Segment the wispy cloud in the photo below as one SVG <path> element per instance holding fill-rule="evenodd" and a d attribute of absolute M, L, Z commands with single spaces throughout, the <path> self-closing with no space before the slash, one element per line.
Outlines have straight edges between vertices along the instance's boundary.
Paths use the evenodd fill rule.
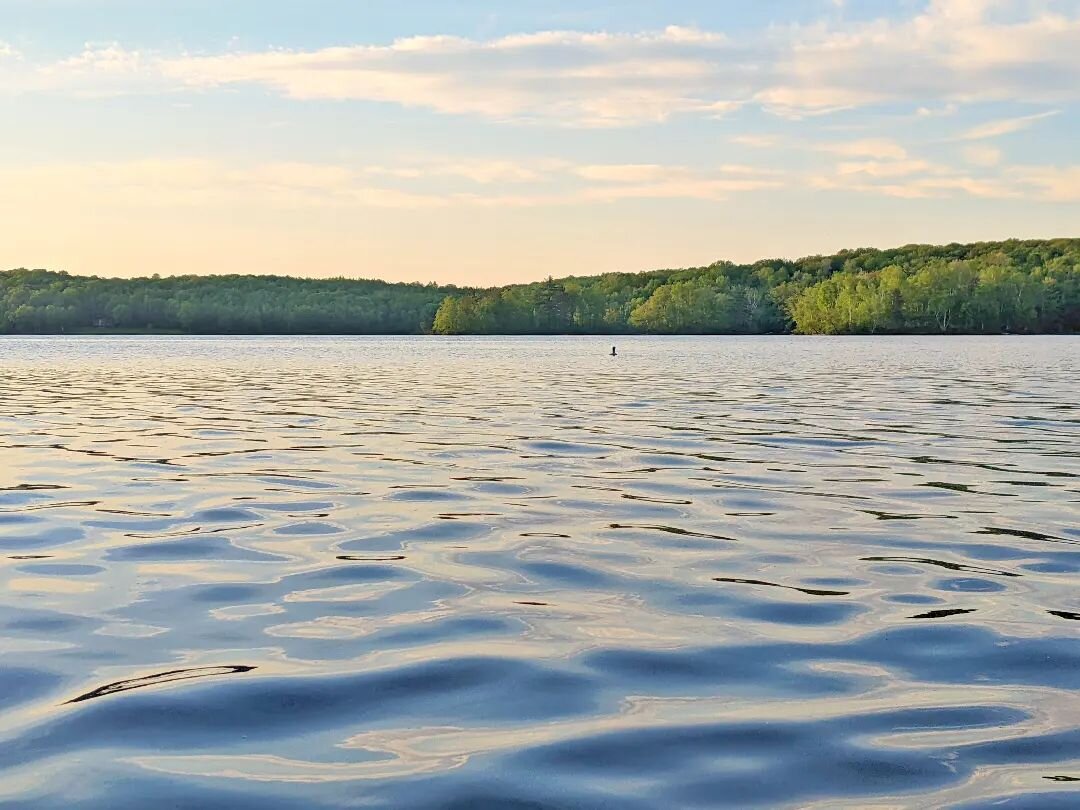
<path fill-rule="evenodd" d="M 943 173 L 942 169 L 924 160 L 909 160 L 842 162 L 837 165 L 836 170 L 839 175 L 846 176 L 853 176 L 858 175 L 875 178 L 895 178 L 930 173 Z"/>
<path fill-rule="evenodd" d="M 1028 193 L 1049 201 L 1080 203 L 1080 164 L 1071 166 L 1020 166 L 1008 170 L 1007 175 L 1013 182 L 1026 189 Z"/>
<path fill-rule="evenodd" d="M 812 185 L 817 189 L 844 191 L 908 199 L 951 198 L 959 196 L 1004 199 L 1025 197 L 1023 191 L 1011 183 L 995 178 L 987 179 L 958 174 L 947 174 L 939 176 L 915 176 L 898 179 L 889 179 L 884 182 L 852 175 L 819 176 L 812 179 Z"/>
<path fill-rule="evenodd" d="M 776 188 L 785 181 L 776 171 L 736 165 L 705 170 L 676 165 L 578 165 L 556 160 L 536 160 L 527 162 L 429 159 L 392 165 L 355 166 L 302 162 L 279 162 L 238 165 L 203 159 L 147 159 L 130 161 L 0 166 L 0 204 L 15 205 L 29 193 L 40 199 L 61 198 L 94 207 L 165 208 L 235 206 L 267 208 L 365 207 L 419 209 L 447 206 L 546 206 L 618 201 L 629 198 L 719 200 L 736 193 Z M 506 193 L 506 179 L 524 185 L 524 193 Z M 446 188 L 434 181 L 453 180 Z"/>
<path fill-rule="evenodd" d="M 890 139 L 877 138 L 879 139 L 865 139 L 821 144 L 818 148 L 823 151 L 847 157 L 871 158 L 880 160 L 887 159 L 902 160 L 908 157 L 908 151 L 895 141 Z"/>
<path fill-rule="evenodd" d="M 757 134 L 750 133 L 731 136 L 730 141 L 735 144 L 760 149 L 765 149 L 775 147 L 781 144 L 781 139 L 777 136 L 773 135 Z"/>
<path fill-rule="evenodd" d="M 428 158 L 413 161 L 403 165 L 384 166 L 380 165 L 365 167 L 362 172 L 370 175 L 406 179 L 452 178 L 463 179 L 482 185 L 498 183 L 515 184 L 539 182 L 544 179 L 547 173 L 563 166 L 565 161 L 549 160 L 525 162 L 491 159 L 432 159 Z"/>
<path fill-rule="evenodd" d="M 1000 167 L 981 164 L 983 173 L 913 157 L 898 159 L 837 160 L 811 173 L 737 164 L 706 168 L 675 164 L 577 164 L 548 158 L 528 161 L 439 159 L 435 158 L 384 165 L 345 165 L 305 162 L 273 162 L 242 165 L 202 159 L 149 159 L 107 162 L 0 166 L 0 208 L 23 205 L 29 200 L 63 199 L 67 204 L 97 209 L 228 209 L 283 210 L 337 208 L 428 209 L 448 207 L 544 207 L 615 203 L 631 199 L 723 201 L 742 195 L 792 187 L 906 198 L 974 197 L 1059 202 L 1080 202 L 1080 165 Z M 513 191 L 502 179 L 514 178 Z"/>
<path fill-rule="evenodd" d="M 932 0 L 922 12 L 909 19 L 879 19 L 851 25 L 820 25 L 793 29 L 786 47 L 780 50 L 776 80 L 760 91 L 757 97 L 774 108 L 805 109 L 854 106 L 893 101 L 914 101 L 928 115 L 957 104 L 988 101 L 1052 101 L 1077 98 L 1080 93 L 1080 18 L 1034 12 L 1020 0 Z M 1011 22 L 996 22 L 987 17 L 992 6 L 1010 11 Z"/>
<path fill-rule="evenodd" d="M 740 178 L 699 176 L 695 177 L 673 178 L 643 183 L 630 183 L 585 189 L 581 194 L 582 200 L 595 201 L 612 201 L 628 199 L 691 199 L 717 201 L 727 200 L 738 194 L 778 188 L 785 184 L 780 179 L 766 177 L 758 178 Z"/>
<path fill-rule="evenodd" d="M 819 24 L 766 29 L 734 38 L 720 32 L 677 26 L 635 33 L 545 31 L 481 40 L 450 36 L 410 37 L 385 45 L 357 44 L 317 49 L 167 55 L 128 50 L 113 44 L 91 45 L 68 60 L 0 68 L 0 92 L 59 92 L 98 93 L 167 90 L 207 91 L 234 86 L 257 86 L 296 100 L 331 99 L 389 103 L 504 122 L 532 122 L 583 127 L 616 127 L 661 122 L 680 115 L 719 117 L 750 104 L 790 118 L 883 103 L 911 103 L 930 116 L 956 109 L 956 105 L 1000 101 L 1059 104 L 1080 99 L 1080 17 L 1048 12 L 1032 13 L 1021 0 L 933 0 L 913 17 L 850 22 L 838 14 Z M 1038 119 L 1028 118 L 989 123 L 965 135 L 972 139 L 995 137 Z M 1008 7 L 1011 13 L 1000 17 L 987 14 L 991 7 Z"/>
<path fill-rule="evenodd" d="M 915 113 L 916 117 L 921 118 L 929 118 L 946 117 L 954 115 L 958 112 L 959 106 L 955 103 L 949 103 L 939 107 L 934 107 L 922 106 L 918 107 Z"/>
<path fill-rule="evenodd" d="M 588 165 L 579 167 L 576 171 L 581 177 L 592 180 L 624 183 L 654 182 L 660 180 L 670 179 L 673 174 L 686 175 L 690 173 L 685 167 L 674 168 L 656 164 L 607 164 L 605 165 Z"/>
<path fill-rule="evenodd" d="M 966 131 L 959 136 L 961 140 L 980 140 L 993 138 L 1021 131 L 1029 128 L 1039 121 L 1060 114 L 1057 110 L 1024 116 L 990 121 L 976 126 Z"/>
<path fill-rule="evenodd" d="M 241 205 L 284 208 L 334 205 L 397 208 L 418 208 L 447 204 L 440 196 L 372 184 L 356 169 L 326 164 L 287 162 L 256 164 L 242 167 L 204 159 L 145 159 L 126 161 L 82 163 L 57 163 L 0 168 L 0 203 L 17 203 L 20 197 L 53 198 L 85 203 L 90 207 L 175 208 L 188 206 Z"/>
<path fill-rule="evenodd" d="M 593 201 L 612 201 L 624 199 L 674 199 L 727 200 L 734 194 L 779 188 L 787 183 L 783 173 L 772 169 L 741 165 L 723 165 L 707 170 L 685 166 L 650 164 L 605 164 L 578 166 L 574 171 L 578 176 L 600 184 L 580 190 L 581 199 Z"/>
<path fill-rule="evenodd" d="M 1002 200 L 1020 200 L 1049 203 L 1080 203 L 1080 165 L 1049 166 L 1039 165 L 1002 166 L 1003 154 L 994 147 L 976 143 L 964 147 L 960 153 L 967 165 L 954 165 L 912 157 L 888 160 L 838 161 L 827 170 L 811 173 L 804 182 L 817 190 L 853 192 L 863 194 L 913 199 L 969 197 Z"/>
<path fill-rule="evenodd" d="M 752 88 L 737 65 L 725 66 L 718 58 L 738 51 L 724 35 L 671 26 L 659 32 L 620 34 L 552 31 L 480 41 L 451 37 L 413 37 L 385 46 L 349 46 L 309 52 L 280 51 L 166 59 L 158 65 L 163 75 L 192 88 L 210 88 L 233 84 L 266 85 L 294 99 L 345 99 L 389 102 L 432 109 L 442 113 L 478 115 L 498 120 L 539 121 L 598 127 L 662 121 L 681 112 L 715 116 L 734 110 L 740 102 L 728 90 L 745 98 Z"/>
<path fill-rule="evenodd" d="M 1001 150 L 995 147 L 983 144 L 972 144 L 964 147 L 962 153 L 964 158 L 970 165 L 985 167 L 990 167 L 998 165 L 1002 159 L 1002 154 Z"/>

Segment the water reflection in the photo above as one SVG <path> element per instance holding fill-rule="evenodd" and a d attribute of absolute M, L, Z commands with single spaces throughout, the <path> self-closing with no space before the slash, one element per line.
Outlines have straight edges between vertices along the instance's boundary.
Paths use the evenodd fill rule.
<path fill-rule="evenodd" d="M 818 589 L 804 588 L 759 580 L 719 577 L 714 577 L 713 580 L 717 582 L 756 585 L 786 589 L 814 596 L 846 596 L 851 594 L 847 591 L 841 591 Z"/>
<path fill-rule="evenodd" d="M 975 609 L 954 608 L 956 609 L 946 609 L 934 610 L 911 616 L 912 619 L 936 619 L 962 615 L 976 612 Z"/>
<path fill-rule="evenodd" d="M 120 681 L 105 685 L 67 701 L 67 703 L 72 704 L 103 697 L 125 691 L 180 681 L 224 675 L 245 673 L 255 670 L 254 666 L 232 665 L 233 666 L 192 668 L 163 672 L 138 678 Z"/>
<path fill-rule="evenodd" d="M 1034 807 L 1079 804 L 1080 725 L 1075 696 L 1080 687 L 1077 390 L 1080 356 L 1076 338 L 625 339 L 627 361 L 614 368 L 591 339 L 0 339 L 0 802 L 23 808 L 152 806 L 165 795 L 187 806 L 285 808 L 430 807 L 985 806 L 996 800 Z"/>

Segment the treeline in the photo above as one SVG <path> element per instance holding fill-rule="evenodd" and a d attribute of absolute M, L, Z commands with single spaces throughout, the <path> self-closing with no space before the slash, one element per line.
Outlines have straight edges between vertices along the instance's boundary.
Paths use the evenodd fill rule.
<path fill-rule="evenodd" d="M 391 284 L 380 281 L 336 279 L 320 280 L 267 276 L 193 276 L 128 279 L 105 279 L 38 270 L 15 270 L 0 274 L 0 333 L 54 333 L 104 330 L 177 332 L 199 334 L 407 334 L 428 331 L 441 302 L 457 288 L 415 284 Z"/>
<path fill-rule="evenodd" d="M 911 246 L 889 250 L 863 249 L 795 260 L 767 260 L 748 265 L 719 262 L 703 268 L 554 279 L 535 284 L 465 292 L 447 297 L 435 316 L 433 331 L 443 334 L 626 333 L 693 334 L 823 333 L 827 334 L 922 333 L 1080 332 L 1080 239 L 1057 239 L 940 246 Z"/>
<path fill-rule="evenodd" d="M 1080 332 L 1080 238 L 856 250 L 795 260 L 767 260 L 745 265 L 722 262 L 699 268 L 567 278 L 484 290 L 346 279 L 319 280 L 264 276 L 194 276 L 128 279 L 87 278 L 40 270 L 15 270 L 0 274 L 0 333 L 51 333 L 97 331 L 161 331 L 201 334 L 592 334 L 923 333 Z"/>

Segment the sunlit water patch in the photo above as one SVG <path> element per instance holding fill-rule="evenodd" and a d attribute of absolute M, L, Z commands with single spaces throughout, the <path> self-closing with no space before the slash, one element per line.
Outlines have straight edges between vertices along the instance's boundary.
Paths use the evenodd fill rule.
<path fill-rule="evenodd" d="M 443 808 L 898 807 L 1080 807 L 1080 342 L 1076 338 L 623 338 L 614 359 L 607 339 L 255 338 L 0 338 L 0 805 L 15 807 Z"/>

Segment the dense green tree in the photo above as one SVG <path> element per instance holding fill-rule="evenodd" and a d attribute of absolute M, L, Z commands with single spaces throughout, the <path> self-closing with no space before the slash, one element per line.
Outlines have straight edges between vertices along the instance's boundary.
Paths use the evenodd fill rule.
<path fill-rule="evenodd" d="M 658 287 L 647 300 L 632 311 L 629 318 L 629 325 L 636 329 L 647 332 L 676 334 L 685 333 L 711 333 L 730 330 L 733 319 L 734 302 L 731 295 L 704 277 L 699 280 L 677 281 Z"/>
<path fill-rule="evenodd" d="M 573 278 L 472 293 L 497 304 L 460 331 L 487 333 L 605 333 L 640 332 L 667 333 L 760 333 L 794 331 L 806 333 L 968 333 L 1077 331 L 1080 318 L 1080 239 L 909 247 L 888 250 L 859 250 L 795 260 L 765 260 L 748 266 L 722 262 L 700 268 Z M 454 295 L 443 304 L 452 309 Z"/>
<path fill-rule="evenodd" d="M 456 288 L 342 279 L 315 280 L 264 276 L 193 276 L 129 279 L 88 278 L 46 271 L 15 270 L 0 274 L 0 331 L 24 333 L 100 330 L 189 332 L 206 334 L 253 333 L 413 333 L 430 330 L 438 306 Z"/>
<path fill-rule="evenodd" d="M 345 279 L 316 280 L 265 276 L 195 276 L 107 279 L 36 270 L 0 272 L 0 333 L 48 333 L 107 330 L 201 333 L 371 334 L 436 332 L 441 334 L 672 333 L 971 333 L 1080 331 L 1080 238 L 935 246 L 915 245 L 889 250 L 862 249 L 794 260 L 768 259 L 744 266 L 722 261 L 704 267 L 564 278 L 483 290 Z"/>

